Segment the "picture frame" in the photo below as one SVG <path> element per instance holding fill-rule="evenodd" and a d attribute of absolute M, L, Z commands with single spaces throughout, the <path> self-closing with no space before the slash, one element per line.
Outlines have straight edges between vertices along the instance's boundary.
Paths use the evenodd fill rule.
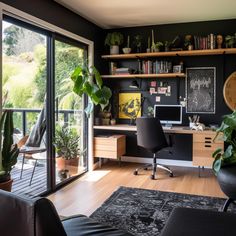
<path fill-rule="evenodd" d="M 186 96 L 187 100 L 186 113 L 198 113 L 215 114 L 215 108 L 216 86 L 216 67 L 196 67 L 192 68 L 186 68 Z"/>
<path fill-rule="evenodd" d="M 141 105 L 142 107 L 141 100 L 141 93 L 131 93 L 121 92 L 123 93 L 119 93 L 119 119 L 136 119 L 136 118 L 141 116 Z"/>

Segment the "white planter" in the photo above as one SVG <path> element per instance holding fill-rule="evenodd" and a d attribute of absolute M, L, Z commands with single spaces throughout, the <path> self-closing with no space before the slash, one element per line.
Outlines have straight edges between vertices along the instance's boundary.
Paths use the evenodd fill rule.
<path fill-rule="evenodd" d="M 131 52 L 131 48 L 124 48 L 122 49 L 124 54 L 129 54 Z"/>
<path fill-rule="evenodd" d="M 119 54 L 119 46 L 117 45 L 112 45 L 114 46 L 110 46 L 110 54 L 112 54 L 110 55 Z"/>

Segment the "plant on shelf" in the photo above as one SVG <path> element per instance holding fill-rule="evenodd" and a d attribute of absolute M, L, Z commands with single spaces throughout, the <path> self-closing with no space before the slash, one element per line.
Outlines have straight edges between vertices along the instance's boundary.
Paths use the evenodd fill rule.
<path fill-rule="evenodd" d="M 236 42 L 236 32 L 233 36 L 229 35 L 228 34 L 225 38 L 225 44 L 226 48 L 233 48 Z"/>
<path fill-rule="evenodd" d="M 0 123 L 0 129 L 1 133 L 0 138 L 0 189 L 6 190 L 7 191 L 11 191 L 11 187 L 13 181 L 10 174 L 13 167 L 16 164 L 19 151 L 17 144 L 13 144 L 13 133 L 14 129 L 13 124 L 13 112 L 8 110 L 9 111 L 4 111 L 1 116 Z"/>
<path fill-rule="evenodd" d="M 221 133 L 223 133 L 223 139 L 227 147 L 225 151 L 224 150 L 220 148 L 215 151 L 212 155 L 215 159 L 213 163 L 213 169 L 216 175 L 219 171 L 221 167 L 229 165 L 236 165 L 236 111 L 235 111 L 231 114 L 223 116 L 223 120 L 219 129 L 217 129 L 217 134 L 215 138 L 216 139 L 218 138 Z"/>
<path fill-rule="evenodd" d="M 62 126 L 64 127 L 58 126 L 56 128 L 55 134 L 54 145 L 57 155 L 56 162 L 57 166 L 58 174 L 61 180 L 64 179 L 68 178 L 71 174 L 75 174 L 78 172 L 79 160 L 80 157 L 83 156 L 85 151 L 80 150 L 80 137 L 75 129 L 72 129 L 68 127 Z"/>
<path fill-rule="evenodd" d="M 136 52 L 139 53 L 141 52 L 142 40 L 142 36 L 140 35 L 135 35 L 134 37 L 133 44 L 135 48 L 136 46 Z"/>
<path fill-rule="evenodd" d="M 85 111 L 88 117 L 89 117 L 92 112 L 94 109 L 94 105 L 100 105 L 102 110 L 109 104 L 109 98 L 110 100 L 112 94 L 111 89 L 103 85 L 103 82 L 100 74 L 98 70 L 93 66 L 89 68 L 86 66 L 83 67 L 79 65 L 74 71 L 71 76 L 71 78 L 74 83 L 73 91 L 82 98 L 82 94 L 86 94 L 89 98 L 88 104 L 86 108 L 85 107 Z"/>
<path fill-rule="evenodd" d="M 110 46 L 110 54 L 119 54 L 119 44 L 120 46 L 123 42 L 124 38 L 122 34 L 118 32 L 111 32 L 113 33 L 108 33 L 105 39 L 105 46 Z"/>
<path fill-rule="evenodd" d="M 153 50 L 151 51 L 158 52 L 159 52 L 161 48 L 163 45 L 163 43 L 161 42 L 157 42 L 151 47 L 155 47 L 151 49 Z"/>
<path fill-rule="evenodd" d="M 105 109 L 100 111 L 99 113 L 99 117 L 100 117 L 102 121 L 102 125 L 108 125 L 110 124 L 111 114 L 111 104 L 109 104 Z"/>
<path fill-rule="evenodd" d="M 128 35 L 127 39 L 127 43 L 126 47 L 125 47 L 122 49 L 124 54 L 129 54 L 131 52 L 130 43 L 130 36 Z"/>

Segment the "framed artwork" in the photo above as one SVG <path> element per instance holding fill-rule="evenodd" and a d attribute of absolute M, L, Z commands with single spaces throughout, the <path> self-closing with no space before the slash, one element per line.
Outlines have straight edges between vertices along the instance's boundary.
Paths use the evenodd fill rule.
<path fill-rule="evenodd" d="M 198 67 L 194 68 L 186 68 L 186 95 L 187 101 L 186 112 L 189 113 L 203 113 L 214 114 L 215 112 L 215 92 L 216 86 L 215 82 L 216 68 L 214 67 Z"/>
<path fill-rule="evenodd" d="M 141 116 L 141 93 L 119 93 L 119 118 L 122 119 L 136 119 L 136 118 Z"/>

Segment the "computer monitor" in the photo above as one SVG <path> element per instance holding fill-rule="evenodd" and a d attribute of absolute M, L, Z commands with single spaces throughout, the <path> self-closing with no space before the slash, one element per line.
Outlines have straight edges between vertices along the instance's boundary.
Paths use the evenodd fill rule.
<path fill-rule="evenodd" d="M 160 120 L 161 124 L 166 124 L 166 126 L 170 126 L 173 124 L 182 124 L 182 106 L 180 105 L 155 105 L 154 108 L 154 117 L 156 117 Z"/>

